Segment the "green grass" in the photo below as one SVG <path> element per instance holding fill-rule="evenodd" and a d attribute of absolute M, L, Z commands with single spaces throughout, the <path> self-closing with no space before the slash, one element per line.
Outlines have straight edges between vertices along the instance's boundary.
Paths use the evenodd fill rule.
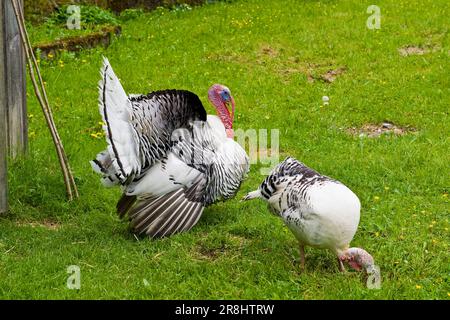
<path fill-rule="evenodd" d="M 30 23 L 28 25 L 29 36 L 32 41 L 32 45 L 38 45 L 47 44 L 53 42 L 53 41 L 71 37 L 79 37 L 88 35 L 93 33 L 102 31 L 105 27 L 109 26 L 104 24 L 100 25 L 91 25 L 84 29 L 68 29 L 64 27 L 55 26 L 44 24 L 32 27 Z"/>
<path fill-rule="evenodd" d="M 69 37 L 79 37 L 98 32 L 107 27 L 119 25 L 119 19 L 111 12 L 95 6 L 79 6 L 80 29 L 68 29 L 67 22 L 74 22 L 76 15 L 72 9 L 72 11 L 68 10 L 68 6 L 64 5 L 58 10 L 54 12 L 48 17 L 45 18 L 45 22 L 39 25 L 33 26 L 32 22 L 27 21 L 27 25 L 29 36 L 33 45 L 42 44 Z M 137 10 L 128 10 L 124 16 L 126 18 L 134 18 L 133 14 Z"/>
<path fill-rule="evenodd" d="M 28 91 L 30 119 L 30 151 L 26 161 L 10 161 L 11 213 L 0 220 L 0 298 L 68 298 L 307 299 L 450 299 L 448 175 L 450 70 L 449 1 L 378 1 L 382 15 L 381 30 L 366 29 L 367 4 L 357 1 L 292 1 L 239 1 L 205 6 L 182 12 L 159 11 L 147 14 L 123 24 L 123 35 L 108 48 L 81 52 L 77 55 L 66 55 L 41 64 L 57 123 L 82 196 L 78 201 L 67 203 L 61 175 L 49 134 L 30 85 Z M 281 158 L 291 154 L 314 168 L 345 183 L 360 197 L 362 204 L 361 223 L 352 244 L 369 250 L 382 270 L 382 289 L 368 290 L 360 273 L 339 274 L 332 253 L 312 248 L 307 249 L 307 272 L 299 273 L 297 243 L 278 218 L 270 214 L 263 202 L 239 203 L 238 198 L 257 187 L 264 177 L 259 174 L 260 165 L 254 165 L 235 199 L 209 207 L 193 231 L 157 241 L 135 238 L 114 212 L 120 190 L 101 188 L 98 176 L 92 172 L 88 161 L 106 146 L 104 139 L 90 136 L 100 130 L 97 103 L 97 84 L 102 55 L 108 56 L 128 93 L 144 93 L 155 89 L 184 88 L 198 93 L 210 114 L 213 110 L 205 96 L 211 83 L 223 83 L 231 88 L 237 103 L 236 129 L 280 129 Z M 391 120 L 397 125 L 414 127 L 418 133 L 401 136 L 387 135 L 372 139 L 349 135 L 345 129 Z M 309 82 L 305 70 L 317 75 L 340 66 L 348 68 L 333 83 Z M 81 266 L 81 290 L 66 289 L 66 268 L 70 265 Z M 402 57 L 397 50 L 406 45 L 426 46 L 435 49 L 426 55 Z M 330 105 L 321 107 L 323 94 L 330 97 Z"/>

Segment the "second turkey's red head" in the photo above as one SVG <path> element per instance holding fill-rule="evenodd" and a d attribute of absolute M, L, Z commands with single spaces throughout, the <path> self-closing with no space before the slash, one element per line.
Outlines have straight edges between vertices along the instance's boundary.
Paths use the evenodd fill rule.
<path fill-rule="evenodd" d="M 231 94 L 230 90 L 225 86 L 218 84 L 213 84 L 208 91 L 208 97 L 210 101 L 216 109 L 217 115 L 221 120 L 225 127 L 228 138 L 233 138 L 234 135 L 233 126 L 235 107 L 235 103 L 234 99 Z"/>

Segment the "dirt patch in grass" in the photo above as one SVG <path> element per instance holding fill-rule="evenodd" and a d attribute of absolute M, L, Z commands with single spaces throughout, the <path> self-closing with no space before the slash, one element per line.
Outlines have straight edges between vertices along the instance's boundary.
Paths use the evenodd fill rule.
<path fill-rule="evenodd" d="M 408 56 L 417 55 L 424 55 L 429 53 L 438 51 L 441 48 L 438 46 L 431 46 L 433 45 L 422 46 L 408 45 L 398 49 L 399 54 L 404 57 Z"/>
<path fill-rule="evenodd" d="M 204 244 L 198 245 L 194 255 L 197 259 L 213 261 L 217 259 L 222 255 L 225 254 L 226 248 L 226 246 L 223 242 L 222 245 L 218 247 L 210 247 Z"/>
<path fill-rule="evenodd" d="M 302 63 L 298 57 L 290 57 L 278 68 L 277 73 L 286 81 L 284 82 L 289 82 L 289 80 L 292 75 L 299 74 L 305 74 L 309 76 L 308 67 L 304 62 Z"/>
<path fill-rule="evenodd" d="M 206 239 L 197 245 L 193 255 L 196 259 L 201 260 L 215 261 L 221 257 L 221 256 L 233 254 L 233 252 L 237 252 L 241 250 L 241 249 L 248 240 L 246 238 L 239 236 L 229 234 L 227 238 L 222 240 L 218 243 L 211 243 Z"/>
<path fill-rule="evenodd" d="M 342 66 L 335 69 L 328 70 L 327 72 L 321 75 L 319 79 L 325 82 L 330 83 L 334 82 L 338 76 L 342 75 L 347 69 L 345 66 Z"/>
<path fill-rule="evenodd" d="M 276 58 L 279 54 L 279 50 L 276 49 L 267 44 L 265 44 L 261 46 L 260 51 L 259 50 L 260 55 L 268 56 L 272 58 Z"/>
<path fill-rule="evenodd" d="M 298 68 L 288 66 L 290 67 L 280 68 L 282 69 L 278 71 L 279 75 L 286 81 L 284 82 L 288 82 L 290 76 L 294 75 L 295 74 L 304 73 L 306 74 L 305 70 L 303 68 L 299 67 Z"/>
<path fill-rule="evenodd" d="M 423 55 L 429 52 L 429 49 L 416 46 L 409 45 L 398 49 L 398 51 L 402 56 L 419 55 Z"/>
<path fill-rule="evenodd" d="M 347 133 L 357 136 L 362 136 L 360 137 L 366 136 L 370 138 L 376 138 L 382 135 L 386 134 L 390 134 L 398 136 L 402 136 L 412 132 L 416 132 L 417 130 L 411 127 L 403 127 L 395 125 L 391 122 L 386 121 L 380 124 L 366 124 L 359 128 L 354 127 L 347 129 Z"/>
<path fill-rule="evenodd" d="M 61 228 L 61 224 L 55 221 L 48 220 L 38 221 L 40 222 L 35 221 L 31 222 L 27 221 L 23 221 L 17 222 L 17 225 L 22 227 L 26 226 L 27 227 L 37 228 L 36 227 L 40 228 L 44 228 L 50 230 L 58 230 Z"/>
<path fill-rule="evenodd" d="M 346 72 L 347 68 L 346 66 L 337 66 L 332 63 L 321 63 L 301 62 L 298 57 L 290 57 L 287 61 L 285 67 L 281 69 L 279 73 L 284 77 L 288 77 L 294 74 L 299 73 L 305 74 L 307 78 L 307 81 L 311 83 L 316 81 L 320 81 L 328 83 L 334 82 L 338 77 Z"/>

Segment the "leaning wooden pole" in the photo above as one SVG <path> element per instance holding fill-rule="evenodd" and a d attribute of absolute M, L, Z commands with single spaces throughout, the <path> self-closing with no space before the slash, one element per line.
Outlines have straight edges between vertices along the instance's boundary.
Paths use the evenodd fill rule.
<path fill-rule="evenodd" d="M 39 69 L 25 26 L 24 18 L 22 12 L 17 4 L 16 0 L 11 0 L 19 28 L 20 35 L 27 59 L 30 76 L 37 99 L 41 106 L 43 113 L 53 140 L 63 175 L 67 194 L 69 201 L 73 200 L 74 197 L 78 198 L 78 191 L 72 174 L 70 168 L 67 157 L 53 119 L 53 115 L 49 104 L 45 88 Z M 36 79 L 36 74 L 39 81 L 39 84 Z"/>

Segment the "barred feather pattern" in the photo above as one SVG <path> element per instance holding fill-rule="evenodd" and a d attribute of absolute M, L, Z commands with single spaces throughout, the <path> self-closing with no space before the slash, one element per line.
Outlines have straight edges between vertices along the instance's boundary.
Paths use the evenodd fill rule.
<path fill-rule="evenodd" d="M 288 157 L 284 161 L 274 168 L 270 174 L 265 179 L 260 186 L 261 196 L 268 200 L 276 193 L 280 193 L 278 206 L 279 208 L 288 207 L 307 207 L 310 201 L 310 197 L 307 190 L 313 185 L 320 186 L 326 183 L 335 183 L 340 184 L 340 182 L 326 176 L 322 175 L 294 158 Z"/>
<path fill-rule="evenodd" d="M 150 166 L 166 155 L 171 146 L 171 137 L 175 129 L 182 127 L 190 127 L 190 122 L 194 120 L 199 120 L 206 121 L 206 113 L 200 100 L 196 95 L 191 92 L 183 90 L 164 90 L 153 92 L 147 95 L 135 96 L 130 98 L 131 106 L 131 123 L 138 139 L 140 159 L 143 168 Z"/>
<path fill-rule="evenodd" d="M 243 149 L 234 141 L 218 134 L 219 133 L 211 128 L 209 122 L 201 122 L 197 121 L 193 123 L 191 130 L 177 130 L 172 137 L 173 143 L 171 151 L 186 163 L 204 174 L 207 180 L 204 198 L 202 199 L 204 204 L 208 205 L 218 200 L 225 200 L 230 198 L 235 195 L 241 184 L 249 169 L 249 158 Z"/>
<path fill-rule="evenodd" d="M 345 271 L 343 262 L 348 262 L 351 267 L 357 270 L 364 268 L 369 275 L 380 271 L 375 267 L 373 258 L 366 250 L 359 248 L 348 248 L 357 230 L 360 218 L 361 205 L 357 195 L 342 183 L 319 173 L 293 158 L 289 157 L 272 170 L 271 174 L 264 180 L 257 190 L 248 193 L 243 200 L 249 200 L 257 198 L 261 198 L 267 201 L 271 212 L 280 216 L 286 225 L 297 239 L 299 243 L 301 267 L 305 268 L 305 256 L 304 247 L 309 246 L 331 250 L 337 256 L 340 270 Z"/>
<path fill-rule="evenodd" d="M 101 71 L 102 79 L 99 83 L 99 110 L 105 124 L 104 129 L 108 148 L 91 161 L 92 169 L 103 176 L 102 181 L 105 186 L 121 185 L 123 194 L 116 207 L 121 218 L 127 215 L 131 221 L 130 225 L 137 234 L 145 234 L 152 238 L 168 236 L 178 232 L 187 231 L 195 225 L 202 214 L 204 208 L 216 201 L 228 199 L 235 195 L 249 169 L 249 160 L 243 148 L 232 139 L 228 138 L 223 124 L 217 116 L 208 116 L 198 96 L 191 92 L 183 90 L 170 90 L 156 91 L 146 95 L 126 95 L 124 90 L 106 58 Z"/>
<path fill-rule="evenodd" d="M 263 181 L 258 190 L 247 195 L 247 199 L 260 197 L 268 201 L 269 210 L 281 217 L 300 243 L 317 247 L 328 248 L 337 253 L 346 248 L 356 232 L 360 216 L 360 203 L 358 197 L 348 188 L 340 182 L 319 173 L 293 158 L 289 157 L 272 170 L 269 176 Z"/>
<path fill-rule="evenodd" d="M 101 73 L 102 78 L 99 82 L 99 110 L 105 124 L 103 127 L 108 145 L 108 151 L 111 156 L 112 164 L 116 170 L 117 177 L 122 185 L 165 156 L 170 148 L 171 144 L 170 138 L 174 130 L 181 127 L 189 126 L 189 121 L 198 120 L 206 121 L 206 112 L 198 96 L 191 92 L 184 90 L 170 90 L 156 91 L 146 95 L 127 95 L 107 59 L 105 57 Z"/>

